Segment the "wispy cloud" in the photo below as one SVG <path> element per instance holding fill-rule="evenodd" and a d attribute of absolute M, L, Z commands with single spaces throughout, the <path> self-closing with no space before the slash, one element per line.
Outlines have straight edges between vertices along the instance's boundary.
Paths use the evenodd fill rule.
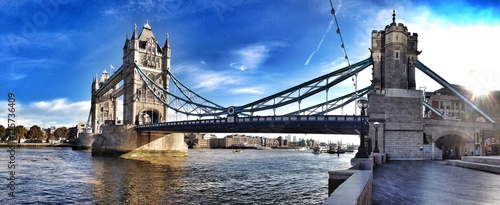
<path fill-rule="evenodd" d="M 265 93 L 265 88 L 262 86 L 257 86 L 253 87 L 247 87 L 237 88 L 229 89 L 229 92 L 235 94 L 261 94 Z"/>
<path fill-rule="evenodd" d="M 261 94 L 265 93 L 266 89 L 265 85 L 260 84 L 256 86 L 250 83 L 257 82 L 254 80 L 248 80 L 249 76 L 236 72 L 233 70 L 217 71 L 205 69 L 199 67 L 194 65 L 182 65 L 171 71 L 175 74 L 178 79 L 180 75 L 186 79 L 179 79 L 187 86 L 197 93 L 203 92 L 207 92 L 218 91 L 222 90 L 226 93 L 238 95 L 241 94 Z M 193 73 L 204 73 L 199 75 L 193 75 Z M 171 86 L 171 93 L 175 88 Z"/>
<path fill-rule="evenodd" d="M 233 51 L 233 55 L 235 60 L 230 63 L 229 66 L 236 69 L 243 71 L 250 69 L 256 69 L 270 57 L 270 53 L 277 48 L 286 46 L 286 44 L 279 42 L 261 42 L 249 45 L 242 48 Z"/>
<path fill-rule="evenodd" d="M 192 89 L 199 91 L 212 91 L 217 90 L 223 88 L 227 88 L 227 85 L 234 85 L 240 83 L 240 77 L 229 73 L 224 71 L 218 72 L 211 70 L 206 69 L 202 69 L 197 66 L 193 65 L 178 65 L 172 72 L 178 77 L 182 75 L 187 80 L 180 79 L 184 84 L 186 80 L 188 85 L 193 85 Z M 192 75 L 195 73 L 200 73 L 200 75 Z"/>
<path fill-rule="evenodd" d="M 3 40 L 3 45 L 8 46 L 5 48 L 9 50 L 13 53 L 20 53 L 20 51 L 25 51 L 29 50 L 38 49 L 53 48 L 58 47 L 62 49 L 66 48 L 67 45 L 71 44 L 71 39 L 69 35 L 73 34 L 73 31 L 68 31 L 64 33 L 58 32 L 33 32 L 33 34 L 27 35 L 10 33 L 3 35 L 5 36 L 0 36 L 0 40 Z M 60 46 L 64 44 L 66 46 Z"/>
<path fill-rule="evenodd" d="M 330 21 L 328 26 L 326 30 L 323 34 L 323 36 L 322 36 L 320 41 L 316 49 L 317 50 L 315 50 L 311 53 L 309 57 L 306 61 L 304 65 L 307 66 L 311 60 L 315 53 L 319 51 L 326 36 L 330 31 L 332 27 L 334 22 L 334 18 L 332 16 L 332 20 Z"/>

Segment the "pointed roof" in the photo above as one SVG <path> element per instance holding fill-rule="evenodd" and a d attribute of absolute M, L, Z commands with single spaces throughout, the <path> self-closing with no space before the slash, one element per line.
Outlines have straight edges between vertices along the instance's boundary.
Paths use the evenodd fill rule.
<path fill-rule="evenodd" d="M 134 24 L 134 31 L 133 32 L 132 39 L 137 39 L 137 34 L 136 30 L 137 26 L 138 25 Z"/>
<path fill-rule="evenodd" d="M 127 48 L 128 47 L 129 39 L 127 34 L 126 37 L 126 38 L 123 48 Z"/>
<path fill-rule="evenodd" d="M 155 38 L 152 31 L 151 27 L 147 21 L 145 25 L 144 25 L 140 35 L 139 36 L 139 40 L 144 41 L 145 41 L 150 38 L 154 38 L 155 40 Z"/>
<path fill-rule="evenodd" d="M 103 83 L 109 78 L 108 73 L 106 70 L 106 68 L 103 72 L 99 81 L 99 83 Z"/>
<path fill-rule="evenodd" d="M 166 36 L 166 40 L 164 45 L 163 48 L 170 48 L 169 41 L 169 35 L 167 32 Z"/>

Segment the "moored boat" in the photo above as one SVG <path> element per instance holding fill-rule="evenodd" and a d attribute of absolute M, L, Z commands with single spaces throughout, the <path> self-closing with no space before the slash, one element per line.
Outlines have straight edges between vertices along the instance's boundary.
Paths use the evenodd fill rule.
<path fill-rule="evenodd" d="M 327 151 L 327 149 L 326 148 L 321 146 L 316 146 L 318 147 L 314 147 L 313 152 L 315 154 L 319 154 L 326 153 Z"/>

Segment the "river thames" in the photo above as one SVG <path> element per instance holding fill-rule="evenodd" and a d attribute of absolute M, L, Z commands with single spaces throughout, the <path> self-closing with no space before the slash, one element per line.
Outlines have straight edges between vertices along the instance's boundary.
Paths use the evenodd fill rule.
<path fill-rule="evenodd" d="M 3 191 L 0 204 L 38 204 L 42 203 L 57 204 L 320 204 L 327 198 L 328 182 L 328 170 L 348 168 L 353 153 L 339 154 L 324 154 L 318 155 L 312 154 L 312 150 L 303 151 L 287 150 L 245 150 L 239 154 L 227 149 L 190 149 L 187 157 L 151 158 L 144 160 L 138 160 L 104 157 L 92 157 L 90 152 L 74 151 L 69 148 L 17 148 L 15 155 L 16 159 L 15 176 L 15 197 L 8 197 L 8 191 Z M 7 148 L 2 148 L 0 173 L 5 188 L 9 182 L 8 155 Z"/>

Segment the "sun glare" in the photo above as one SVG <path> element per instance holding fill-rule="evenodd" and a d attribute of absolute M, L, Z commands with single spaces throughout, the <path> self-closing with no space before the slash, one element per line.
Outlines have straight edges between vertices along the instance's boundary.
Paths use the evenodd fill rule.
<path fill-rule="evenodd" d="M 472 99 L 480 98 L 483 97 L 487 97 L 487 96 L 490 92 L 494 90 L 495 84 L 491 76 L 492 75 L 481 75 L 480 72 L 476 71 L 471 71 L 469 74 L 469 81 L 467 87 L 468 90 L 472 92 Z"/>
<path fill-rule="evenodd" d="M 490 89 L 482 85 L 478 85 L 478 86 L 473 87 L 473 91 L 474 95 L 484 95 L 490 92 Z"/>

